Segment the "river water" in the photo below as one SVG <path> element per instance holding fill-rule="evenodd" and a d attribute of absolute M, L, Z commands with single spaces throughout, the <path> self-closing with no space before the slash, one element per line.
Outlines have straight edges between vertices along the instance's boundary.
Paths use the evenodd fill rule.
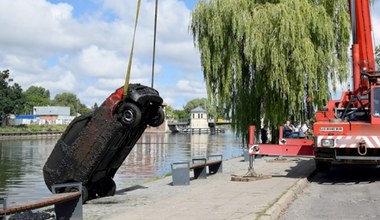
<path fill-rule="evenodd" d="M 143 134 L 140 139 L 119 169 L 114 178 L 118 190 L 142 183 L 153 178 L 162 177 L 171 172 L 171 163 L 183 161 L 188 161 L 192 158 L 199 157 L 205 157 L 209 155 L 222 154 L 224 159 L 240 156 L 242 153 L 242 146 L 240 139 L 236 138 L 230 130 L 225 133 L 213 134 L 177 134 L 159 133 Z M 11 140 L 0 140 L 0 197 L 7 197 L 8 203 L 12 203 L 40 198 L 51 194 L 44 183 L 42 169 L 58 138 L 33 138 L 35 139 Z"/>

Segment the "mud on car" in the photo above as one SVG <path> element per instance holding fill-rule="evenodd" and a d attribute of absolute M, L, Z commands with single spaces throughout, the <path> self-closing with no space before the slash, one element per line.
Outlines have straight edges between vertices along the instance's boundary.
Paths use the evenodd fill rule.
<path fill-rule="evenodd" d="M 74 182 L 82 182 L 82 195 L 83 201 L 90 200 L 99 197 L 111 196 L 115 194 L 116 186 L 113 177 L 140 137 L 148 125 L 154 127 L 161 125 L 164 120 L 164 113 L 162 105 L 163 101 L 159 94 L 155 89 L 139 84 L 129 84 L 127 97 L 123 99 L 123 88 L 119 88 L 106 99 L 99 108 L 94 111 L 76 118 L 71 122 L 56 144 L 53 150 L 43 168 L 44 179 L 47 186 L 51 191 L 51 185 Z"/>

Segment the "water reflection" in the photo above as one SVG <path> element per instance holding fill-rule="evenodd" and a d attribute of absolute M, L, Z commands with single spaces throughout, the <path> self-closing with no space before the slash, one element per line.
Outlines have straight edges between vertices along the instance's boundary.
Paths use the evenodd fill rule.
<path fill-rule="evenodd" d="M 191 135 L 190 137 L 191 141 L 190 140 L 191 148 L 191 153 L 192 157 L 206 157 L 207 155 L 208 144 L 209 139 L 209 135 L 207 134 L 199 134 L 195 135 Z"/>
<path fill-rule="evenodd" d="M 42 168 L 56 141 L 56 139 L 35 139 L 31 140 L 8 140 L 0 142 L 0 159 L 1 157 L 0 166 L 1 171 L 0 174 L 0 196 L 7 196 L 10 202 L 23 200 L 31 196 L 40 194 L 41 195 L 48 195 L 49 193 L 43 181 L 42 172 Z"/>
<path fill-rule="evenodd" d="M 195 157 L 203 157 L 214 154 L 222 154 L 224 158 L 229 158 L 241 155 L 241 144 L 230 131 L 225 133 L 212 135 L 204 134 L 164 134 L 160 133 L 144 134 L 133 149 L 119 169 L 114 179 L 118 189 L 124 188 L 136 184 L 140 184 L 148 179 L 155 177 L 161 177 L 170 172 L 170 165 L 172 162 L 187 161 Z M 50 194 L 43 180 L 42 168 L 53 148 L 58 138 L 46 138 L 44 139 L 22 140 L 4 140 L 0 141 L 0 196 L 7 196 L 10 203 L 23 200 L 39 198 Z"/>

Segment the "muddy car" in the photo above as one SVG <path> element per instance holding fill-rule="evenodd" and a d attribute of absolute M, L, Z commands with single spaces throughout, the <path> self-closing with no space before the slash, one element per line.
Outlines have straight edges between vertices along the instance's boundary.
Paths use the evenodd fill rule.
<path fill-rule="evenodd" d="M 106 99 L 100 107 L 93 112 L 87 114 L 76 118 L 72 121 L 56 144 L 46 163 L 43 168 L 44 179 L 47 186 L 51 191 L 51 185 L 74 182 L 81 182 L 83 186 L 82 193 L 83 201 L 90 200 L 98 197 L 113 196 L 116 190 L 116 186 L 113 177 L 140 137 L 148 125 L 154 127 L 161 125 L 164 120 L 164 112 L 162 106 L 163 101 L 156 90 L 140 84 L 129 84 L 127 99 L 123 99 L 123 87 L 117 90 Z"/>

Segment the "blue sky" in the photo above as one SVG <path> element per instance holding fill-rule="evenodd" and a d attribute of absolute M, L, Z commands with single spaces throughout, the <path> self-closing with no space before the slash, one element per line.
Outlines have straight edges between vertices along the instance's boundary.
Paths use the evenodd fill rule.
<path fill-rule="evenodd" d="M 67 92 L 75 93 L 82 102 L 90 107 L 96 102 L 100 104 L 111 93 L 117 88 L 123 85 L 131 43 L 136 5 L 136 0 L 14 0 L 0 0 L 0 25 L 2 32 L 0 36 L 0 70 L 9 69 L 12 77 L 25 90 L 33 85 L 40 86 L 50 90 L 52 98 L 58 93 Z M 191 10 L 199 0 L 159 0 L 158 28 L 156 54 L 155 83 L 154 87 L 158 90 L 166 103 L 177 109 L 182 108 L 190 99 L 206 97 L 205 83 L 201 69 L 198 50 L 194 46 L 192 37 L 188 30 Z M 151 74 L 153 31 L 154 0 L 142 0 L 139 23 L 136 38 L 135 52 L 132 70 L 131 82 L 137 82 L 147 85 L 151 85 Z M 380 7 L 379 0 L 377 0 L 372 14 L 377 44 L 380 44 Z"/>

